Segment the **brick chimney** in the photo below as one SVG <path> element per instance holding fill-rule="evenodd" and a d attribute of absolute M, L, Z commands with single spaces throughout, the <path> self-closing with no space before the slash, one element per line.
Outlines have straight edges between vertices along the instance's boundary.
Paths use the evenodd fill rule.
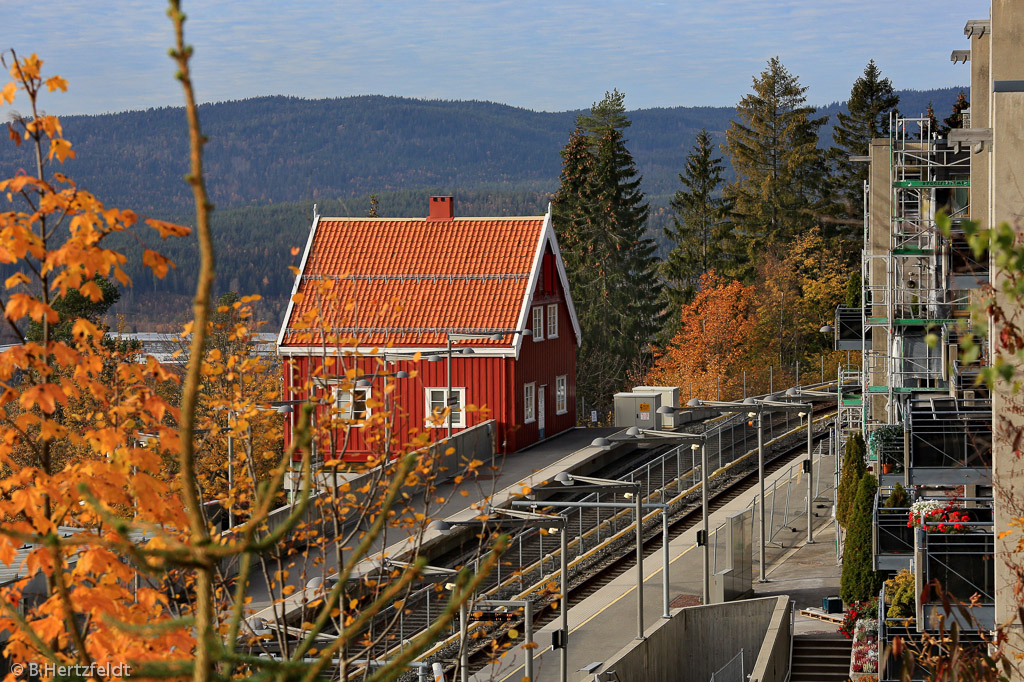
<path fill-rule="evenodd" d="M 450 221 L 454 219 L 454 200 L 452 196 L 432 196 L 429 201 L 430 212 L 427 221 Z"/>

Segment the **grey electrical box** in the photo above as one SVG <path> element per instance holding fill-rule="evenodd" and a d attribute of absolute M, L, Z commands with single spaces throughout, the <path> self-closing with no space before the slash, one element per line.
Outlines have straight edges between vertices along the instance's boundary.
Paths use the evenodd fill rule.
<path fill-rule="evenodd" d="M 645 429 L 661 429 L 661 416 L 656 412 L 661 405 L 661 393 L 647 392 L 642 393 L 634 392 L 629 393 L 623 392 L 614 395 L 615 427 L 627 427 L 634 426 Z"/>
<path fill-rule="evenodd" d="M 633 388 L 633 393 L 657 393 L 661 395 L 661 406 L 679 407 L 679 387 L 665 386 L 638 386 Z M 666 414 L 661 416 L 661 428 L 673 428 L 681 424 L 681 420 L 678 424 L 675 414 Z"/>

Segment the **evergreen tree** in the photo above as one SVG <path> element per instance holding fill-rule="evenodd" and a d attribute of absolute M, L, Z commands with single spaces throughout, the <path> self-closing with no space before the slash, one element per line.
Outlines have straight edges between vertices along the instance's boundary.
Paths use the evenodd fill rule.
<path fill-rule="evenodd" d="M 827 118 L 813 118 L 816 108 L 805 105 L 805 88 L 776 57 L 769 60 L 768 68 L 754 79 L 753 92 L 743 97 L 737 108 L 737 117 L 726 132 L 726 146 L 738 180 L 727 188 L 726 196 L 734 203 L 733 214 L 738 239 L 744 244 L 748 263 L 740 273 L 748 277 L 753 270 L 749 263 L 764 253 L 778 251 L 790 243 L 793 237 L 816 223 L 815 210 L 819 207 L 826 176 L 823 153 L 818 149 L 818 130 Z"/>
<path fill-rule="evenodd" d="M 941 132 L 941 126 L 935 114 L 932 102 L 929 102 L 926 111 L 924 118 L 928 121 L 926 124 L 929 132 L 934 135 Z M 918 139 L 923 139 L 926 130 L 923 128 L 917 132 Z"/>
<path fill-rule="evenodd" d="M 882 583 L 881 577 L 873 568 L 873 558 L 872 535 L 874 499 L 877 491 L 877 482 L 874 475 L 868 473 L 863 476 L 858 484 L 854 504 L 850 514 L 848 531 L 844 545 L 840 590 L 840 597 L 848 604 L 859 601 L 865 601 L 877 595 Z"/>
<path fill-rule="evenodd" d="M 963 111 L 970 107 L 970 103 L 967 99 L 965 93 L 961 90 L 952 108 L 952 112 L 950 116 L 944 119 L 939 129 L 940 135 L 944 137 L 953 129 L 959 129 L 964 128 Z"/>
<path fill-rule="evenodd" d="M 849 517 L 859 482 L 866 472 L 866 465 L 864 459 L 866 451 L 866 446 L 862 435 L 858 431 L 846 443 L 842 465 L 840 483 L 837 491 L 836 518 L 844 527 L 848 527 Z"/>
<path fill-rule="evenodd" d="M 654 241 L 644 234 L 650 209 L 640 188 L 641 180 L 622 132 L 630 125 L 623 103 L 623 95 L 615 90 L 577 119 L 577 128 L 562 151 L 563 165 L 560 188 L 553 200 L 554 219 L 571 284 L 573 297 L 583 334 L 583 345 L 578 351 L 577 388 L 587 409 L 610 410 L 612 394 L 624 387 L 628 371 L 639 372 L 650 357 L 650 343 L 661 322 L 661 306 Z"/>
<path fill-rule="evenodd" d="M 71 343 L 74 323 L 81 318 L 105 330 L 110 328 L 102 321 L 109 309 L 120 299 L 120 291 L 117 286 L 105 277 L 98 275 L 92 280 L 98 288 L 101 295 L 97 301 L 82 293 L 80 289 L 68 289 L 65 295 L 51 299 L 50 305 L 59 316 L 57 324 L 51 326 L 50 340 Z M 28 341 L 41 342 L 43 331 L 41 322 L 31 321 L 26 337 Z"/>
<path fill-rule="evenodd" d="M 863 75 L 854 82 L 847 105 L 848 113 L 839 113 L 833 133 L 834 145 L 829 151 L 835 178 L 835 211 L 838 228 L 836 232 L 843 238 L 854 239 L 860 236 L 863 226 L 863 186 L 868 177 L 868 164 L 850 161 L 851 156 L 868 155 L 871 139 L 888 136 L 890 113 L 896 109 L 899 99 L 889 79 L 881 77 L 881 73 L 872 59 L 864 69 Z"/>
<path fill-rule="evenodd" d="M 697 136 L 695 144 L 688 156 L 684 172 L 678 176 L 684 188 L 675 193 L 670 204 L 675 213 L 672 226 L 665 230 L 674 247 L 662 267 L 672 311 L 678 311 L 682 304 L 691 302 L 697 290 L 697 282 L 701 275 L 712 270 L 721 271 L 731 230 L 726 223 L 728 204 L 720 194 L 724 167 L 721 159 L 714 157 L 712 139 L 707 130 L 703 128 Z"/>

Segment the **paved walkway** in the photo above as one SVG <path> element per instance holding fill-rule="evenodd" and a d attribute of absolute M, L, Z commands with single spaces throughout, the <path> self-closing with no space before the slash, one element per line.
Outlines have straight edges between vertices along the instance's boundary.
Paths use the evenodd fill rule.
<path fill-rule="evenodd" d="M 814 544 L 806 545 L 806 514 L 789 523 L 796 532 L 783 530 L 775 538 L 788 534 L 784 546 L 768 545 L 766 549 L 767 582 L 759 584 L 758 543 L 755 533 L 754 542 L 753 585 L 756 597 L 791 593 L 798 607 L 821 606 L 821 597 L 838 594 L 839 568 L 836 564 L 835 542 L 830 508 L 816 509 Z M 579 670 L 590 663 L 604 661 L 637 636 L 636 573 L 632 571 L 619 577 L 596 593 L 569 610 L 568 680 L 583 680 L 592 678 Z M 669 596 L 677 605 L 699 604 L 702 590 L 702 552 L 695 544 L 695 531 L 689 531 L 670 543 Z M 663 615 L 662 554 L 659 549 L 644 560 L 644 629 L 651 628 Z M 534 634 L 535 679 L 539 682 L 556 682 L 559 678 L 559 652 L 550 648 L 552 632 L 558 628 L 561 619 L 556 619 Z M 518 647 L 509 651 L 499 663 L 474 675 L 473 681 L 518 682 L 524 677 L 524 650 Z M 757 496 L 757 485 L 710 515 L 710 528 L 715 529 L 729 516 L 746 510 Z M 797 633 L 835 631 L 835 626 L 816 620 L 799 617 Z M 784 481 L 800 475 L 788 467 L 767 478 L 766 485 L 770 488 L 772 480 Z M 753 525 L 756 533 L 757 517 L 755 512 Z"/>

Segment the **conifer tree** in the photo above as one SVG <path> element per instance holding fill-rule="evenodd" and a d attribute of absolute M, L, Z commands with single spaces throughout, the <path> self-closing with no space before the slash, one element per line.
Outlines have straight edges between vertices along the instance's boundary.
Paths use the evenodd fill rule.
<path fill-rule="evenodd" d="M 805 105 L 805 88 L 776 57 L 769 60 L 767 69 L 753 80 L 753 92 L 743 97 L 737 108 L 737 117 L 726 132 L 726 147 L 738 179 L 727 188 L 726 195 L 733 203 L 737 237 L 744 245 L 748 263 L 742 274 L 749 275 L 752 271 L 749 262 L 765 252 L 779 251 L 792 241 L 793 237 L 816 222 L 815 210 L 819 208 L 822 189 L 827 181 L 823 154 L 818 148 L 818 130 L 827 118 L 813 118 L 816 108 Z"/>
<path fill-rule="evenodd" d="M 873 568 L 873 558 L 872 535 L 874 499 L 877 491 L 877 482 L 875 476 L 869 473 L 863 476 L 858 484 L 853 507 L 850 514 L 849 525 L 844 548 L 840 588 L 840 597 L 848 604 L 859 601 L 865 601 L 877 595 L 882 583 L 881 577 Z"/>
<path fill-rule="evenodd" d="M 835 232 L 842 237 L 852 239 L 859 237 L 863 226 L 863 185 L 868 177 L 868 164 L 850 161 L 851 156 L 868 155 L 871 139 L 888 136 L 890 114 L 898 106 L 899 98 L 888 78 L 882 78 L 880 71 L 872 59 L 864 69 L 863 75 L 854 82 L 848 102 L 848 113 L 839 113 L 833 133 L 834 146 L 829 152 L 835 178 L 835 216 L 838 227 Z"/>
<path fill-rule="evenodd" d="M 939 131 L 941 136 L 947 136 L 950 130 L 964 128 L 963 111 L 971 106 L 963 90 L 958 92 L 958 96 L 952 108 L 952 112 L 940 125 Z"/>
<path fill-rule="evenodd" d="M 640 188 L 641 179 L 626 145 L 624 131 L 630 124 L 624 108 L 624 96 L 615 90 L 577 119 L 577 128 L 562 151 L 563 165 L 560 189 L 553 199 L 554 219 L 571 284 L 575 307 L 583 331 L 583 344 L 578 353 L 578 388 L 587 408 L 607 412 L 614 392 L 623 389 L 628 372 L 640 370 L 650 357 L 650 343 L 661 322 L 661 305 L 654 242 L 645 233 L 649 207 Z"/>
<path fill-rule="evenodd" d="M 844 527 L 848 526 L 850 512 L 860 479 L 864 476 L 866 469 L 864 458 L 866 447 L 862 434 L 856 433 L 846 442 L 839 486 L 837 491 L 836 518 Z"/>
<path fill-rule="evenodd" d="M 714 157 L 712 138 L 705 128 L 697 136 L 694 146 L 688 156 L 684 172 L 678 176 L 684 188 L 675 193 L 670 204 L 675 213 L 672 226 L 665 231 L 674 246 L 662 268 L 672 312 L 678 311 L 681 305 L 692 301 L 697 291 L 697 283 L 701 275 L 712 270 L 723 271 L 727 256 L 728 240 L 731 230 L 726 223 L 728 203 L 721 195 L 723 164 L 720 158 Z"/>

